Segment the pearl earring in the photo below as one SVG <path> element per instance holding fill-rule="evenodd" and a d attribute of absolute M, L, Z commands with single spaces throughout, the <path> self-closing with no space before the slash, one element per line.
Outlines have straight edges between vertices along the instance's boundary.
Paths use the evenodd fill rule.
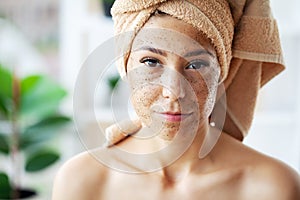
<path fill-rule="evenodd" d="M 215 122 L 210 122 L 210 126 L 215 127 Z"/>

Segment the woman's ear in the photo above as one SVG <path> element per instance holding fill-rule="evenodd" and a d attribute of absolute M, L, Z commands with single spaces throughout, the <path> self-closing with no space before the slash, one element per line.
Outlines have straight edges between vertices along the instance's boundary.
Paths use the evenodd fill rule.
<path fill-rule="evenodd" d="M 226 94 L 225 85 L 222 83 L 218 85 L 217 90 L 215 102 L 214 107 L 209 118 L 209 122 L 214 124 L 212 125 L 215 126 L 222 130 L 225 122 L 227 109 Z"/>
<path fill-rule="evenodd" d="M 223 83 L 219 83 L 217 89 L 216 102 L 222 97 L 223 99 L 223 95 L 227 95 L 224 93 L 226 93 L 225 86 Z"/>

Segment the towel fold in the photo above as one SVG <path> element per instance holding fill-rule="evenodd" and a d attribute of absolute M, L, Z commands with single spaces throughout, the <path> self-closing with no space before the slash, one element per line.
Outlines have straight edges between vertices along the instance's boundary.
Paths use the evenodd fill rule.
<path fill-rule="evenodd" d="M 112 14 L 117 35 L 127 32 L 132 31 L 125 46 L 123 58 L 118 67 L 121 76 L 125 76 L 127 60 L 130 53 L 132 43 L 135 36 L 148 20 L 155 11 L 161 11 L 167 14 L 183 21 L 191 25 L 208 37 L 214 46 L 217 54 L 221 69 L 221 81 L 223 81 L 226 91 L 226 95 L 227 101 L 225 106 L 217 100 L 215 108 L 221 106 L 226 108 L 226 117 L 224 125 L 215 125 L 225 132 L 239 140 L 243 140 L 249 130 L 253 117 L 257 97 L 259 89 L 266 83 L 284 69 L 280 40 L 276 22 L 272 16 L 269 0 L 151 0 L 116 0 L 112 10 Z"/>

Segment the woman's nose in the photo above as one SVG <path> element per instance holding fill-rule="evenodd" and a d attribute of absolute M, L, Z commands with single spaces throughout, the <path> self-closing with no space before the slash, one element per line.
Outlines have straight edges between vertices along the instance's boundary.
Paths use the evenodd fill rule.
<path fill-rule="evenodd" d="M 162 90 L 162 94 L 164 98 L 169 98 L 173 100 L 177 100 L 182 98 L 185 96 L 184 83 L 185 80 L 182 74 L 179 72 L 175 70 L 171 70 L 169 69 L 163 76 L 162 81 L 162 85 L 163 89 Z"/>

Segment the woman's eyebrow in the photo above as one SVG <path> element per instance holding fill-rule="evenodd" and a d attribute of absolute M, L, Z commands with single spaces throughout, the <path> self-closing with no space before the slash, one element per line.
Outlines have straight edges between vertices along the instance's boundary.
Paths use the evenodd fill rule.
<path fill-rule="evenodd" d="M 163 56 L 167 56 L 166 52 L 160 49 L 154 48 L 155 47 L 146 46 L 143 46 L 137 50 L 144 50 L 152 52 L 156 54 L 162 55 Z"/>
<path fill-rule="evenodd" d="M 214 54 L 207 50 L 203 49 L 197 49 L 199 50 L 192 51 L 185 54 L 184 57 L 190 57 L 197 56 L 205 54 L 207 54 L 213 57 L 213 58 L 215 57 Z"/>
<path fill-rule="evenodd" d="M 196 50 L 189 52 L 184 55 L 184 57 L 190 57 L 197 56 L 205 54 L 207 54 L 213 57 L 213 58 L 215 57 L 214 54 L 207 50 L 203 49 L 199 49 L 197 50 Z M 150 52 L 164 56 L 167 56 L 166 52 L 163 50 L 149 46 L 143 46 L 139 48 L 137 51 L 141 50 L 150 51 Z"/>

